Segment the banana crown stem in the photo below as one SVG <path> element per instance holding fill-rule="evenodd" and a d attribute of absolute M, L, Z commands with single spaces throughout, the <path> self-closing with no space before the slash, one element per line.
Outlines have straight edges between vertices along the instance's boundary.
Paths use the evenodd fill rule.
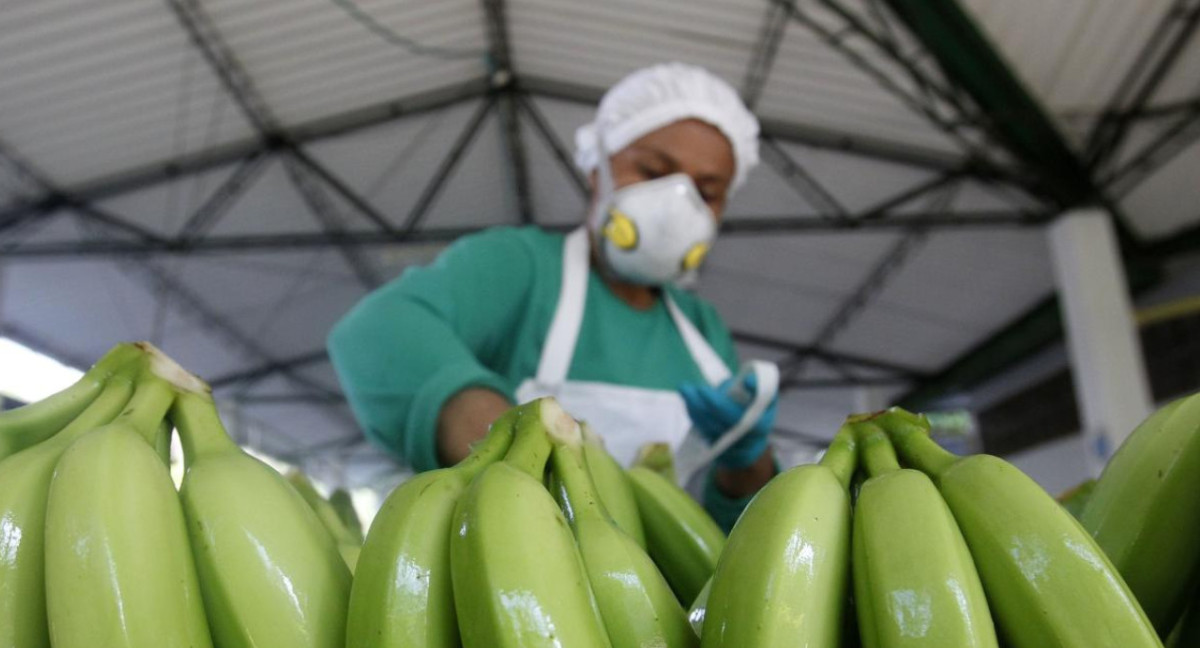
<path fill-rule="evenodd" d="M 844 488 L 848 488 L 850 484 L 858 462 L 858 452 L 854 434 L 851 427 L 844 425 L 839 431 L 833 440 L 819 463 L 831 469 Z"/>
<path fill-rule="evenodd" d="M 189 372 L 175 361 L 152 344 L 144 341 L 133 344 L 148 357 L 151 372 L 181 392 L 186 392 L 207 394 L 212 392 L 210 386 L 198 377 Z"/>
<path fill-rule="evenodd" d="M 861 461 L 868 475 L 874 477 L 900 470 L 900 465 L 895 450 L 883 429 L 869 420 L 857 423 L 851 424 L 857 441 L 859 445 Z"/>
<path fill-rule="evenodd" d="M 132 398 L 115 422 L 129 425 L 152 445 L 156 445 L 155 440 L 159 427 L 176 396 L 175 388 L 150 370 L 146 372 L 138 379 Z"/>
<path fill-rule="evenodd" d="M 487 435 L 471 448 L 470 454 L 454 467 L 468 479 L 472 478 L 487 466 L 503 458 L 512 445 L 517 422 L 521 417 L 522 407 L 515 407 L 508 410 L 492 424 Z"/>
<path fill-rule="evenodd" d="M 207 394 L 191 392 L 179 393 L 170 409 L 171 420 L 179 430 L 181 443 L 184 451 L 185 464 L 188 468 L 204 456 L 241 451 L 228 435 L 221 421 L 213 399 Z"/>
<path fill-rule="evenodd" d="M 578 426 L 553 398 L 541 398 L 524 405 L 516 426 L 513 442 L 503 460 L 528 474 L 537 481 L 542 482 L 552 446 L 552 439 L 563 441 L 574 439 L 577 444 L 581 436 Z"/>
<path fill-rule="evenodd" d="M 898 453 L 907 463 L 928 474 L 936 477 L 958 461 L 959 457 L 940 447 L 929 435 L 930 430 L 927 420 L 900 409 L 894 408 L 872 420 L 884 430 Z"/>

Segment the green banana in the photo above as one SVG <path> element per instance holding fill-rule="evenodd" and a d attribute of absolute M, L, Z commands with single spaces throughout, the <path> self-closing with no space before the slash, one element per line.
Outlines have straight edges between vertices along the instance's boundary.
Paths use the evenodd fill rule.
<path fill-rule="evenodd" d="M 107 380 L 116 372 L 141 356 L 142 351 L 133 344 L 119 344 L 107 353 L 74 384 L 38 402 L 0 413 L 0 460 L 45 440 L 57 433 L 79 415 L 100 395 Z"/>
<path fill-rule="evenodd" d="M 186 520 L 204 604 L 215 644 L 223 648 L 250 648 L 262 646 L 287 646 L 291 648 L 332 648 L 344 645 L 347 602 L 352 581 L 337 547 L 311 508 L 275 470 L 242 451 L 228 435 L 208 394 L 180 393 L 169 414 L 179 431 L 184 450 L 186 470 L 179 496 Z"/>
<path fill-rule="evenodd" d="M 1192 598 L 1190 604 L 1166 643 L 1167 648 L 1200 648 L 1200 590 L 1197 590 Z"/>
<path fill-rule="evenodd" d="M 118 374 L 107 381 L 100 395 L 77 417 L 52 438 L 0 461 L 0 648 L 48 648 L 50 643 L 46 611 L 44 537 L 47 498 L 54 470 L 63 452 L 77 439 L 96 428 L 111 422 L 127 404 L 133 391 L 130 375 Z"/>
<path fill-rule="evenodd" d="M 456 505 L 473 478 L 483 469 L 501 459 L 510 446 L 521 408 L 512 408 L 493 424 L 486 438 L 472 449 L 471 454 L 456 466 L 422 473 L 398 487 L 387 498 L 375 518 L 358 558 L 359 570 L 351 591 L 346 645 L 358 648 L 458 648 L 459 633 L 451 584 L 450 553 L 451 524 Z"/>
<path fill-rule="evenodd" d="M 702 631 L 703 648 L 777 648 L 797 646 L 834 647 L 840 644 L 848 582 L 851 520 L 848 486 L 856 465 L 856 446 L 850 430 L 842 428 L 819 464 L 797 466 L 773 478 L 754 498 L 735 525 L 714 574 Z"/>
<path fill-rule="evenodd" d="M 662 442 L 650 442 L 642 445 L 639 449 L 632 466 L 647 468 L 662 475 L 674 484 L 678 482 L 675 465 L 674 455 L 669 444 Z"/>
<path fill-rule="evenodd" d="M 882 429 L 868 421 L 852 424 L 869 478 L 863 485 L 853 511 L 852 556 L 854 589 L 860 637 L 865 648 L 997 648 L 997 638 L 984 591 L 964 539 L 951 512 L 931 480 L 919 471 L 900 468 L 895 452 Z"/>
<path fill-rule="evenodd" d="M 345 528 L 358 545 L 362 544 L 365 539 L 362 523 L 354 506 L 350 493 L 343 488 L 337 488 L 330 494 L 329 501 Z"/>
<path fill-rule="evenodd" d="M 551 458 L 551 469 L 558 486 L 555 493 L 572 528 L 609 640 L 614 648 L 682 648 L 699 646 L 699 641 L 688 623 L 687 614 L 661 573 L 642 547 L 612 517 L 589 469 L 595 463 L 592 456 L 585 456 L 587 441 L 581 444 L 576 439 L 555 437 Z"/>
<path fill-rule="evenodd" d="M 1120 573 L 1162 637 L 1169 633 L 1188 603 L 1190 593 L 1200 579 L 1200 552 L 1196 548 L 1200 533 L 1200 479 L 1200 393 L 1177 400 L 1165 406 L 1137 427 L 1111 459 L 1097 482 L 1080 518 Z"/>
<path fill-rule="evenodd" d="M 633 467 L 628 472 L 646 534 L 648 552 L 669 582 L 681 604 L 690 605 L 706 582 L 712 576 L 725 543 L 725 535 L 704 509 L 687 493 L 658 473 L 643 467 Z"/>
<path fill-rule="evenodd" d="M 712 579 L 710 578 L 703 587 L 688 611 L 688 620 L 696 637 L 701 637 L 704 622 L 707 611 L 708 600 L 711 592 Z"/>
<path fill-rule="evenodd" d="M 629 535 L 644 550 L 646 546 L 645 533 L 637 507 L 637 503 L 627 474 L 617 461 L 605 449 L 602 437 L 585 422 L 580 422 L 584 442 L 583 451 L 586 463 L 599 497 L 605 508 L 620 529 Z"/>
<path fill-rule="evenodd" d="M 1036 483 L 1009 463 L 991 455 L 956 456 L 940 448 L 930 437 L 927 420 L 895 408 L 873 420 L 886 430 L 904 461 L 931 476 L 956 519 L 971 552 L 1004 643 L 1012 648 L 1161 648 L 1156 632 L 1119 574 L 1083 527 Z"/>
<path fill-rule="evenodd" d="M 338 545 L 361 545 L 361 540 L 356 538 L 355 534 L 346 527 L 337 511 L 333 506 L 316 488 L 306 474 L 298 470 L 293 469 L 288 472 L 286 478 L 308 504 L 326 529 L 327 533 L 335 540 Z"/>
<path fill-rule="evenodd" d="M 549 429 L 560 435 L 579 434 L 576 422 L 550 397 L 531 402 L 519 419 L 513 443 L 504 460 L 486 467 L 471 483 L 456 507 L 450 540 L 452 582 L 463 648 L 611 648 L 590 588 L 584 566 L 563 513 L 542 484 L 550 448 Z"/>
<path fill-rule="evenodd" d="M 1057 496 L 1056 499 L 1071 515 L 1077 519 L 1081 519 L 1082 514 L 1094 492 L 1097 480 L 1089 478 Z"/>
<path fill-rule="evenodd" d="M 127 410 L 112 423 L 89 432 L 70 446 L 58 462 L 47 498 L 45 535 L 46 595 L 51 641 L 55 648 L 163 648 L 172 647 L 209 648 L 211 643 L 182 508 L 169 472 L 152 444 L 160 423 L 174 399 L 176 387 L 152 371 L 143 375 Z M 153 357 L 152 363 L 163 362 L 166 358 Z"/>

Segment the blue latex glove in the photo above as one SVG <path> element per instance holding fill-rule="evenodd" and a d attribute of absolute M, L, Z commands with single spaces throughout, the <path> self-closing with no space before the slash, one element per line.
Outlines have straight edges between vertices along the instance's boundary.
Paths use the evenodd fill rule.
<path fill-rule="evenodd" d="M 730 397 L 729 392 L 735 379 L 731 377 L 715 388 L 705 384 L 687 383 L 678 387 L 693 425 L 712 444 L 741 419 L 748 407 L 737 402 Z M 778 400 L 776 396 L 750 431 L 717 458 L 716 463 L 724 468 L 736 469 L 748 467 L 758 460 L 766 450 L 769 436 L 776 416 Z M 745 377 L 744 389 L 752 395 L 756 393 L 757 383 L 756 376 L 752 373 Z"/>

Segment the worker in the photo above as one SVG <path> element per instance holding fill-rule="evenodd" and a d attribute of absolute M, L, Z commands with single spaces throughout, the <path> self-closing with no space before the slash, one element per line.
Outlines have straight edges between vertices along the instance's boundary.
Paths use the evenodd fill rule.
<path fill-rule="evenodd" d="M 672 62 L 642 69 L 623 79 L 602 97 L 594 121 L 576 132 L 576 163 L 590 179 L 591 199 L 584 225 L 566 235 L 532 227 L 498 227 L 456 240 L 429 266 L 412 268 L 362 300 L 334 328 L 328 339 L 329 353 L 351 407 L 367 436 L 421 471 L 451 465 L 464 458 L 498 416 L 513 405 L 546 395 L 555 396 L 566 410 L 601 433 L 610 452 L 627 466 L 643 443 L 663 441 L 677 448 L 691 427 L 711 442 L 732 427 L 747 408 L 730 394 L 738 361 L 729 331 L 712 305 L 677 285 L 692 280 L 714 239 L 727 201 L 758 161 L 758 122 L 729 85 L 701 68 Z M 773 403 L 745 436 L 717 458 L 701 497 L 717 521 L 728 529 L 754 493 L 776 473 L 767 438 L 776 411 Z M 740 386 L 753 394 L 754 380 Z"/>

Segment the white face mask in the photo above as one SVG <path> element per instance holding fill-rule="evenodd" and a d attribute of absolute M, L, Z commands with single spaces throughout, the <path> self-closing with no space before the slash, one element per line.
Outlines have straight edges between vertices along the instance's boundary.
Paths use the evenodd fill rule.
<path fill-rule="evenodd" d="M 602 261 L 610 272 L 623 280 L 642 285 L 659 286 L 692 279 L 716 237 L 716 220 L 688 175 L 680 173 L 638 183 L 614 190 L 607 156 L 603 155 L 598 169 L 599 189 L 596 204 L 589 218 L 589 227 Z"/>

